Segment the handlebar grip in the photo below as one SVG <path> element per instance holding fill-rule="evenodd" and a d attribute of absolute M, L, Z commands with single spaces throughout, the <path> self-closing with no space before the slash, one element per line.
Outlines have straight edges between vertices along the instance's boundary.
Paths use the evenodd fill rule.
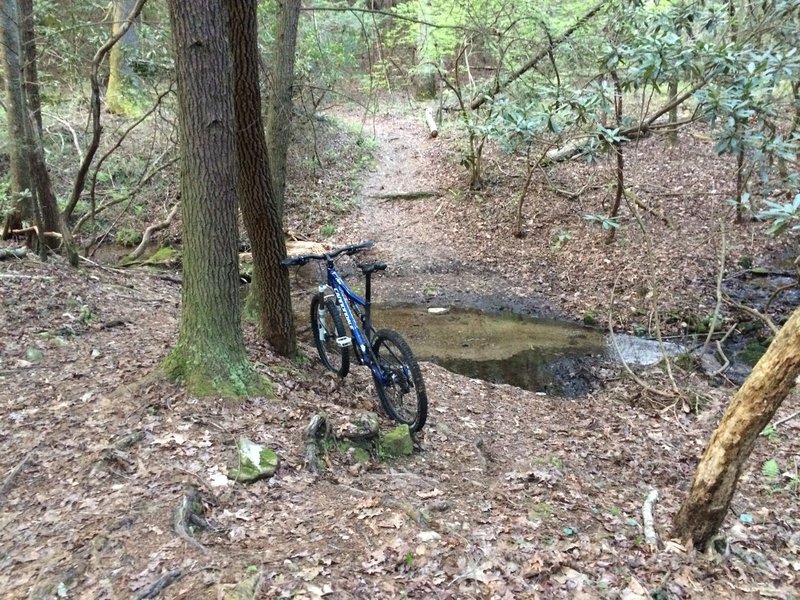
<path fill-rule="evenodd" d="M 287 257 L 281 260 L 281 265 L 286 267 L 293 266 L 300 266 L 305 265 L 308 261 L 307 257 L 300 256 L 298 257 Z"/>

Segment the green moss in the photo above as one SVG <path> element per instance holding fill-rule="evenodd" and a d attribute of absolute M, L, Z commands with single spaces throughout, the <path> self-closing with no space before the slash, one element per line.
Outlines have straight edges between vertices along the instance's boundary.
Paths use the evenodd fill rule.
<path fill-rule="evenodd" d="M 273 397 L 274 393 L 271 382 L 260 376 L 245 359 L 234 363 L 225 357 L 202 356 L 195 352 L 189 353 L 179 344 L 167 357 L 163 365 L 164 371 L 170 379 L 183 385 L 192 393 L 200 397 L 217 396 L 228 398 L 260 396 Z"/>
<path fill-rule="evenodd" d="M 161 265 L 180 261 L 180 253 L 175 249 L 169 246 L 162 246 L 152 255 L 145 260 L 143 264 L 156 265 Z"/>
<path fill-rule="evenodd" d="M 736 359 L 752 367 L 757 363 L 766 351 L 768 346 L 756 340 L 752 340 L 747 344 L 745 348 L 736 355 Z"/>
<path fill-rule="evenodd" d="M 353 456 L 355 460 L 359 463 L 366 463 L 370 462 L 371 458 L 369 451 L 363 448 L 357 446 L 353 446 Z"/>
<path fill-rule="evenodd" d="M 380 450 L 382 455 L 391 458 L 396 458 L 413 454 L 413 442 L 408 425 L 402 424 L 383 436 L 380 443 Z"/>

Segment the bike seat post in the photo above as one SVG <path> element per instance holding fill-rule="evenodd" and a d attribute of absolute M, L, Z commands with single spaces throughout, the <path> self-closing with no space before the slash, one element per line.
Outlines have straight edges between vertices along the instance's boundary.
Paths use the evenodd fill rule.
<path fill-rule="evenodd" d="M 366 319 L 367 323 L 370 323 L 371 315 L 371 272 L 367 272 L 365 275 L 365 304 L 366 302 L 365 311 Z"/>

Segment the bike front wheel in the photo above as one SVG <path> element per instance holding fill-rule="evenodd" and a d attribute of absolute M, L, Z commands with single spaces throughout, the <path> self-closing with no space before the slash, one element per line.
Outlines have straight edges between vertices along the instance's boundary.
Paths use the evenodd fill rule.
<path fill-rule="evenodd" d="M 346 338 L 346 331 L 340 313 L 332 300 L 325 300 L 321 294 L 317 294 L 312 299 L 310 312 L 311 324 L 311 332 L 321 360 L 325 367 L 343 377 L 347 375 L 350 364 L 349 347 L 340 345 L 336 340 Z"/>
<path fill-rule="evenodd" d="M 428 404 L 425 387 L 419 366 L 409 346 L 399 333 L 392 330 L 384 329 L 376 332 L 372 349 L 383 377 L 374 376 L 377 392 L 384 410 L 394 420 L 408 425 L 411 432 L 420 431 L 427 420 Z"/>

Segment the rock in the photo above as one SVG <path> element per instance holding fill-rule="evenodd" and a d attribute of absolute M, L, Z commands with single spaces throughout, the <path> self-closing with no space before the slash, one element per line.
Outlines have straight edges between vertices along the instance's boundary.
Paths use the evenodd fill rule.
<path fill-rule="evenodd" d="M 337 426 L 335 430 L 335 437 L 338 439 L 348 439 L 356 441 L 375 439 L 378 435 L 379 429 L 379 419 L 377 414 L 373 412 L 363 412 L 352 416 L 349 420 Z"/>
<path fill-rule="evenodd" d="M 431 307 L 426 310 L 431 314 L 442 315 L 446 314 L 450 312 L 450 308 L 448 307 Z"/>
<path fill-rule="evenodd" d="M 441 535 L 434 531 L 422 531 L 417 535 L 417 539 L 422 542 L 428 542 L 437 541 L 441 539 Z"/>
<path fill-rule="evenodd" d="M 384 435 L 381 441 L 381 449 L 384 454 L 389 457 L 394 458 L 412 455 L 414 448 L 408 425 L 403 424 Z"/>
<path fill-rule="evenodd" d="M 316 283 L 320 281 L 320 263 L 317 261 L 312 261 L 301 267 L 290 267 L 291 281 L 302 284 L 312 282 Z M 326 251 L 326 247 L 321 244 L 316 242 L 297 240 L 286 240 L 286 253 L 288 257 L 311 254 L 321 255 Z M 322 272 L 324 275 L 324 268 Z"/>
<path fill-rule="evenodd" d="M 36 348 L 29 348 L 26 352 L 25 357 L 28 362 L 33 363 L 38 363 L 43 359 L 43 355 L 42 351 Z"/>
<path fill-rule="evenodd" d="M 249 483 L 263 478 L 270 477 L 276 472 L 279 463 L 279 459 L 276 453 L 270 449 L 257 444 L 242 436 L 238 442 L 238 464 L 229 468 L 227 475 L 229 479 L 243 483 Z"/>

